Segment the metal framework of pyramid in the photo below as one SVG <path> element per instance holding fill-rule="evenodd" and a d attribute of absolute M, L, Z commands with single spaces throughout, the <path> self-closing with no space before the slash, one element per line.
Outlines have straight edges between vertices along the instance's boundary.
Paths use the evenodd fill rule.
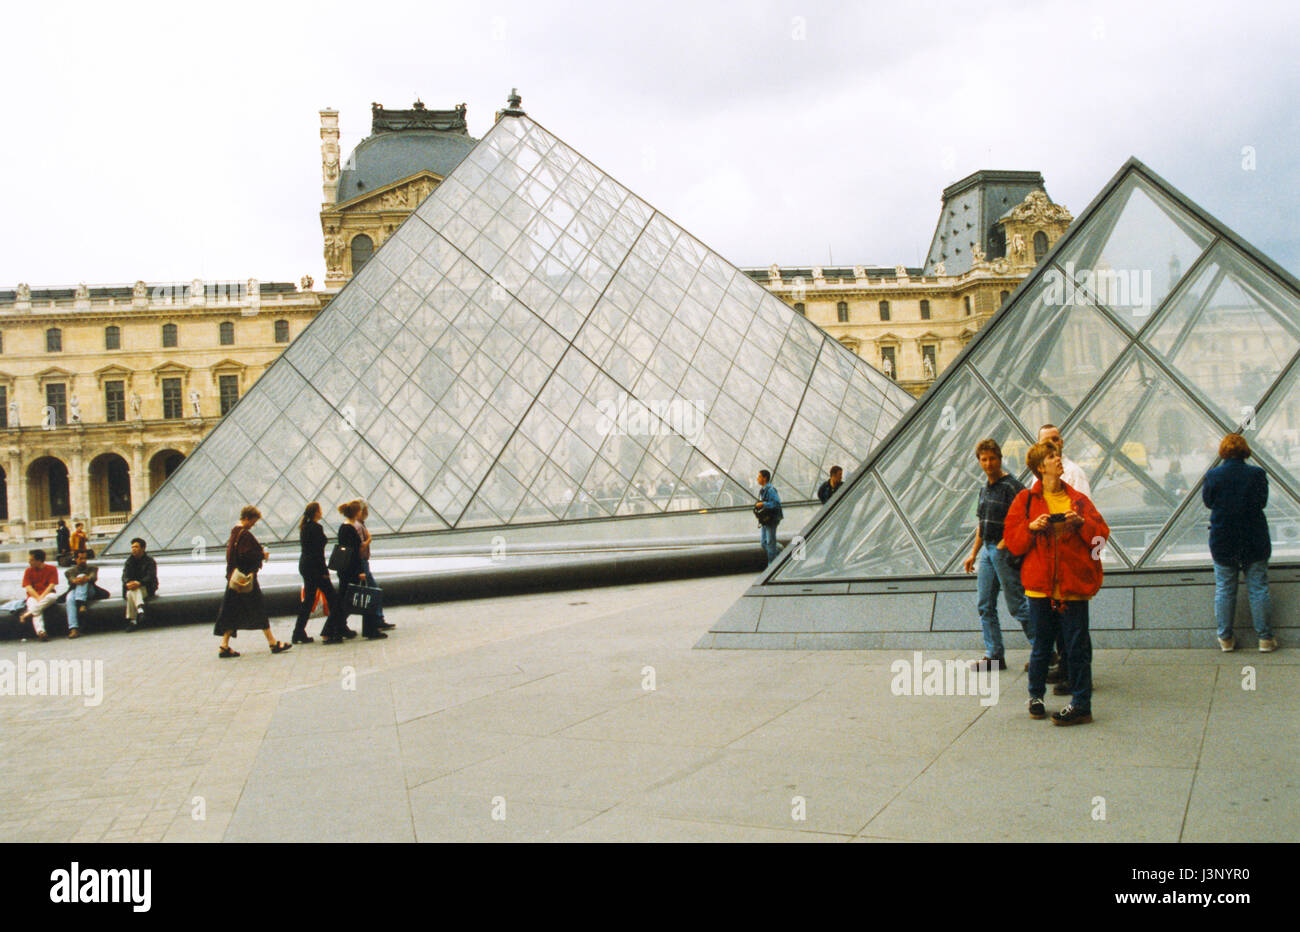
<path fill-rule="evenodd" d="M 646 523 L 615 520 L 673 516 L 688 537 L 753 527 L 754 478 L 767 467 L 788 502 L 810 501 L 830 464 L 853 468 L 911 405 L 912 397 L 526 116 L 505 115 L 272 365 L 125 527 L 108 550 L 122 553 L 131 537 L 144 536 L 152 550 L 189 549 L 196 540 L 221 541 L 243 505 L 256 504 L 265 516 L 258 535 L 272 542 L 295 540 L 304 503 L 318 499 L 329 516 L 343 500 L 366 498 L 375 534 L 441 534 L 469 529 L 574 527 L 574 522 L 603 522 L 605 535 L 637 534 Z"/>
<path fill-rule="evenodd" d="M 1104 555 L 1108 583 L 1094 601 L 1094 627 L 1110 630 L 1111 643 L 1197 645 L 1210 624 L 1208 514 L 1201 501 L 1201 482 L 1224 434 L 1242 429 L 1271 482 L 1267 515 L 1273 540 L 1274 624 L 1295 624 L 1294 571 L 1300 552 L 1300 284 L 1133 158 L 1115 176 L 1030 276 L 804 531 L 703 641 L 709 646 L 954 646 L 976 643 L 958 632 L 979 630 L 971 579 L 961 569 L 974 537 L 976 493 L 983 477 L 973 452 L 982 437 L 999 440 L 1006 469 L 1032 485 L 1024 457 L 1044 422 L 1060 426 L 1067 453 L 1089 476 L 1093 499 L 1112 530 Z"/>

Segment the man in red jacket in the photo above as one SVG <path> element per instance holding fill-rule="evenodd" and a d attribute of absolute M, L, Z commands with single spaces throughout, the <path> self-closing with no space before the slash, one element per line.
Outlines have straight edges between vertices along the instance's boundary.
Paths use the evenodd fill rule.
<path fill-rule="evenodd" d="M 1059 447 L 1050 442 L 1038 442 L 1027 453 L 1027 464 L 1039 481 L 1029 490 L 1020 492 L 1008 510 L 1003 537 L 1011 553 L 1025 558 L 1020 573 L 1036 634 L 1029 665 L 1029 715 L 1036 719 L 1047 717 L 1043 702 L 1048 662 L 1058 629 L 1063 633 L 1072 688 L 1072 702 L 1051 717 L 1056 726 L 1091 723 L 1091 644 L 1089 630 L 1088 601 L 1099 590 L 1103 577 L 1100 554 L 1110 529 L 1087 495 L 1062 482 L 1063 463 Z"/>

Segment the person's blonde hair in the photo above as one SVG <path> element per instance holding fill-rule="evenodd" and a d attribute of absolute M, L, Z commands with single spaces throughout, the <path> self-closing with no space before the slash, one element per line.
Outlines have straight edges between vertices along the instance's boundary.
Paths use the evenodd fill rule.
<path fill-rule="evenodd" d="M 1246 438 L 1238 433 L 1229 433 L 1223 437 L 1218 450 L 1220 459 L 1239 459 L 1244 460 L 1252 456 L 1252 452 Z"/>
<path fill-rule="evenodd" d="M 1044 460 L 1050 455 L 1062 455 L 1059 446 L 1053 441 L 1041 441 L 1031 446 L 1026 455 L 1026 464 L 1037 478 L 1041 479 L 1041 466 Z"/>

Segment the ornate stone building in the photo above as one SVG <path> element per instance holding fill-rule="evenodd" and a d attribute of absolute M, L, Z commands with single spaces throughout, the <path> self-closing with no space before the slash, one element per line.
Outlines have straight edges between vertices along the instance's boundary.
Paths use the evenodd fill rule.
<path fill-rule="evenodd" d="M 1066 230 L 1073 218 L 1067 210 L 1049 200 L 1038 172 L 979 171 L 944 189 L 942 210 L 925 267 L 780 267 L 745 270 L 748 274 L 914 394 L 921 395 Z"/>
<path fill-rule="evenodd" d="M 410 110 L 385 110 L 380 103 L 372 104 L 372 134 L 359 142 L 345 162 L 340 163 L 338 111 L 321 110 L 323 202 L 320 216 L 326 263 L 326 289 L 337 289 L 359 270 L 383 241 L 470 151 L 477 140 L 469 136 L 464 103 L 451 110 L 428 110 L 418 99 Z"/>
<path fill-rule="evenodd" d="M 65 289 L 32 289 L 25 285 L 0 292 L 0 469 L 0 535 L 7 541 L 51 540 L 58 519 L 85 520 L 93 534 L 108 534 L 120 527 L 321 308 L 324 299 L 305 277 L 301 284 L 261 282 L 200 282 Z"/>

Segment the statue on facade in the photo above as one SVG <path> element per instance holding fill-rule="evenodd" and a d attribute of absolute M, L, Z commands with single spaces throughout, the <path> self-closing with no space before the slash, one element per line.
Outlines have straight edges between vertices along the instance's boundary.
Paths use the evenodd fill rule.
<path fill-rule="evenodd" d="M 326 235 L 324 252 L 328 269 L 341 269 L 346 245 L 345 240 L 343 236 L 332 231 Z"/>
<path fill-rule="evenodd" d="M 191 389 L 189 393 L 189 398 L 192 410 L 192 416 L 196 418 L 201 417 L 201 408 L 200 404 L 201 398 L 200 393 L 195 389 Z"/>
<path fill-rule="evenodd" d="M 944 262 L 939 262 L 934 264 L 934 272 L 936 276 L 946 276 L 946 268 Z"/>
<path fill-rule="evenodd" d="M 1017 233 L 1012 236 L 1012 251 L 1013 255 L 1017 260 L 1021 259 L 1025 256 L 1026 248 L 1025 240 L 1022 234 Z"/>
<path fill-rule="evenodd" d="M 69 397 L 68 404 L 68 417 L 70 423 L 77 424 L 81 423 L 81 415 L 79 399 L 75 392 Z"/>
<path fill-rule="evenodd" d="M 89 300 L 89 291 L 87 286 L 84 283 L 80 283 L 75 290 L 74 296 L 77 301 L 82 301 Z"/>
<path fill-rule="evenodd" d="M 887 377 L 894 378 L 894 367 L 892 359 L 887 356 L 882 359 L 882 370 Z"/>
<path fill-rule="evenodd" d="M 864 266 L 858 265 L 853 268 L 855 280 L 860 281 L 867 279 L 867 274 Z"/>
<path fill-rule="evenodd" d="M 301 291 L 310 291 L 314 284 L 314 279 L 309 275 L 304 275 L 299 281 Z"/>
<path fill-rule="evenodd" d="M 8 413 L 9 427 L 14 428 L 20 427 L 19 414 L 19 409 L 17 401 L 13 399 L 8 406 Z"/>
<path fill-rule="evenodd" d="M 977 242 L 971 245 L 971 251 L 973 263 L 978 264 L 983 263 L 986 258 L 986 254 L 982 247 Z"/>
<path fill-rule="evenodd" d="M 31 290 L 29 285 L 25 283 L 18 283 L 16 291 L 16 297 L 18 302 L 30 302 L 31 298 Z"/>
<path fill-rule="evenodd" d="M 908 275 L 906 267 L 901 264 L 895 265 L 895 275 L 897 279 L 906 279 Z"/>
<path fill-rule="evenodd" d="M 925 379 L 935 379 L 935 372 L 934 365 L 929 355 L 923 355 L 923 373 Z"/>
<path fill-rule="evenodd" d="M 147 284 L 142 280 L 138 280 L 133 284 L 132 295 L 133 299 L 144 300 L 147 296 Z"/>
<path fill-rule="evenodd" d="M 137 420 L 141 420 L 141 412 L 142 402 L 141 398 L 137 393 L 133 393 L 130 400 L 131 409 L 133 418 Z"/>

